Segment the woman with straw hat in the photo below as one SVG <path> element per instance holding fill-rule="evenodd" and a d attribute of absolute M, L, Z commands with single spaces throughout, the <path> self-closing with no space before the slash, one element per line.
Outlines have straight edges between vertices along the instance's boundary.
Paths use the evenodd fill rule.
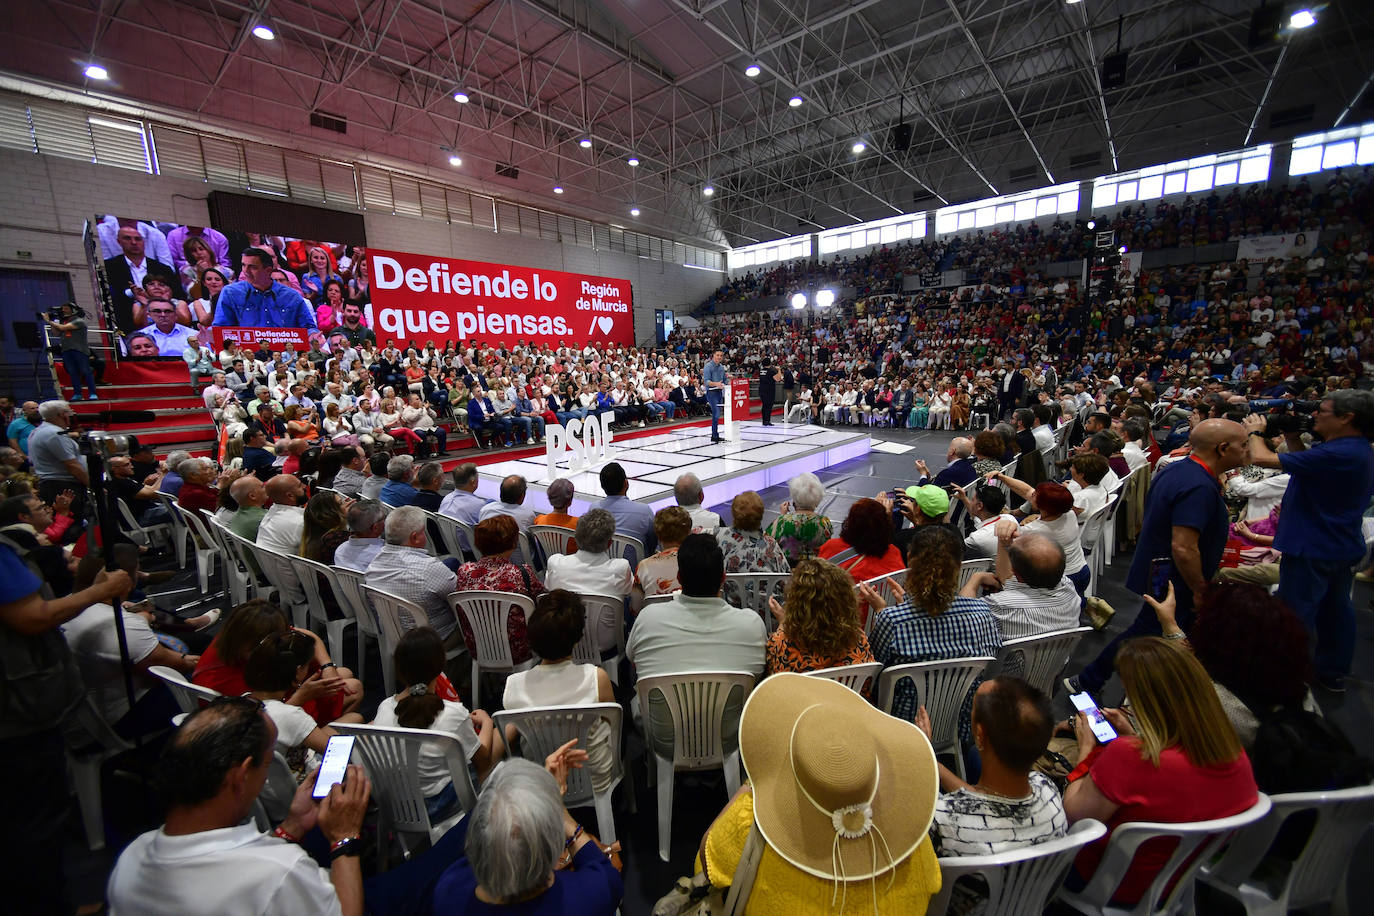
<path fill-rule="evenodd" d="M 714 887 L 729 886 L 754 826 L 764 844 L 744 915 L 834 913 L 921 914 L 942 884 L 938 864 L 927 835 L 936 801 L 937 775 L 934 753 L 924 734 L 914 725 L 878 711 L 857 694 L 837 682 L 787 672 L 763 680 L 747 701 L 740 722 L 740 752 L 750 779 L 710 827 L 702 843 L 701 864 Z"/>

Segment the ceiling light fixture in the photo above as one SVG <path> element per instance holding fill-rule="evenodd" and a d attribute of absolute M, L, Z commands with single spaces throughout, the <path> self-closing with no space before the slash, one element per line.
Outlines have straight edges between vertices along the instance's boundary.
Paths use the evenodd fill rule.
<path fill-rule="evenodd" d="M 455 101 L 461 104 L 465 104 L 469 103 L 470 99 L 469 95 L 461 89 L 455 91 L 453 97 Z"/>
<path fill-rule="evenodd" d="M 637 207 L 632 207 L 629 212 L 632 217 L 639 217 L 641 210 Z"/>
<path fill-rule="evenodd" d="M 751 63 L 745 68 L 744 72 L 747 77 L 754 78 L 760 75 L 761 69 L 757 63 Z"/>
<path fill-rule="evenodd" d="M 108 79 L 108 72 L 104 67 L 94 64 L 90 64 L 84 68 L 84 74 L 87 78 L 92 80 L 103 81 Z"/>
<path fill-rule="evenodd" d="M 578 141 L 580 147 L 586 149 L 590 149 L 592 146 L 592 141 L 589 137 L 584 137 Z"/>
<path fill-rule="evenodd" d="M 460 167 L 462 164 L 462 160 L 459 156 L 455 155 L 451 155 L 448 159 L 449 164 L 454 167 Z"/>
<path fill-rule="evenodd" d="M 1312 10 L 1307 8 L 1303 8 L 1292 13 L 1289 20 L 1289 27 L 1295 30 L 1300 30 L 1308 28 L 1316 24 L 1316 17 Z"/>
<path fill-rule="evenodd" d="M 553 188 L 553 193 L 560 195 L 564 193 L 564 188 L 560 185 L 555 185 Z"/>
<path fill-rule="evenodd" d="M 715 193 L 715 188 L 711 185 L 707 184 L 702 188 L 702 192 L 703 196 L 710 197 Z"/>
<path fill-rule="evenodd" d="M 855 156 L 862 154 L 867 148 L 865 143 L 861 140 L 853 143 L 851 147 L 851 151 Z"/>
<path fill-rule="evenodd" d="M 794 95 L 789 99 L 788 103 L 790 107 L 795 108 L 801 106 L 804 100 L 800 95 Z"/>
<path fill-rule="evenodd" d="M 632 154 L 627 159 L 627 164 L 632 167 L 636 167 L 641 163 L 638 157 Z"/>
<path fill-rule="evenodd" d="M 265 24 L 259 24 L 252 29 L 252 34 L 258 38 L 265 41 L 271 41 L 275 39 L 275 33 L 270 27 Z"/>

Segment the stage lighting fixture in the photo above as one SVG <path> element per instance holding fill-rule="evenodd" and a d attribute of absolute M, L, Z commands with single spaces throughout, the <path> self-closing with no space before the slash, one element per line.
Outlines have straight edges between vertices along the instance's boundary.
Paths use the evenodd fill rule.
<path fill-rule="evenodd" d="M 89 79 L 99 81 L 103 81 L 108 79 L 108 72 L 103 66 L 92 64 L 85 67 L 84 72 L 85 76 Z"/>
<path fill-rule="evenodd" d="M 1304 8 L 1292 13 L 1289 19 L 1289 28 L 1296 30 L 1300 30 L 1308 28 L 1316 24 L 1316 18 L 1312 10 Z"/>
<path fill-rule="evenodd" d="M 460 167 L 462 164 L 462 160 L 459 156 L 455 155 L 451 155 L 448 159 L 449 164 L 454 167 Z"/>
<path fill-rule="evenodd" d="M 791 298 L 791 304 L 794 309 L 799 310 L 804 308 L 807 304 L 807 297 L 805 293 L 797 292 Z"/>
<path fill-rule="evenodd" d="M 789 99 L 788 103 L 790 107 L 795 108 L 801 106 L 803 103 L 803 98 L 799 95 L 794 95 Z"/>
<path fill-rule="evenodd" d="M 252 29 L 252 34 L 258 38 L 265 41 L 272 41 L 276 37 L 274 31 L 268 26 L 264 24 L 259 24 Z"/>
<path fill-rule="evenodd" d="M 745 75 L 750 78 L 754 78 L 760 75 L 761 69 L 757 63 L 751 63 L 744 70 Z"/>
<path fill-rule="evenodd" d="M 713 196 L 715 190 L 713 186 L 708 184 L 702 188 L 702 195 L 708 197 Z"/>
<path fill-rule="evenodd" d="M 632 207 L 629 212 L 632 217 L 639 217 L 641 210 L 637 207 Z"/>
<path fill-rule="evenodd" d="M 470 96 L 461 89 L 455 91 L 453 97 L 455 101 L 461 104 L 467 104 L 470 100 Z"/>
<path fill-rule="evenodd" d="M 861 140 L 853 143 L 851 147 L 851 152 L 855 155 L 861 155 L 866 149 L 866 144 Z"/>
<path fill-rule="evenodd" d="M 1121 245 L 1118 250 L 1119 254 L 1125 255 L 1129 250 L 1127 245 Z"/>
<path fill-rule="evenodd" d="M 825 308 L 831 306 L 835 299 L 835 293 L 829 289 L 820 289 L 815 296 L 815 300 L 818 307 Z"/>
<path fill-rule="evenodd" d="M 553 193 L 560 195 L 564 193 L 564 188 L 560 185 L 555 185 L 553 189 Z"/>
<path fill-rule="evenodd" d="M 588 149 L 592 147 L 592 139 L 584 137 L 577 142 L 579 142 L 579 146 L 585 149 Z"/>
<path fill-rule="evenodd" d="M 1093 230 L 1096 226 L 1095 220 L 1089 220 L 1086 225 L 1089 230 Z"/>
<path fill-rule="evenodd" d="M 636 167 L 641 163 L 638 157 L 632 154 L 627 159 L 627 164 L 632 167 Z"/>

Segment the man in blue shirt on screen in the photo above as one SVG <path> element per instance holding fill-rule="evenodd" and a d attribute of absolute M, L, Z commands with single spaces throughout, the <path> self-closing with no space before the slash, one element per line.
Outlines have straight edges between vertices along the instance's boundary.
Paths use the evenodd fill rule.
<path fill-rule="evenodd" d="M 284 284 L 273 281 L 271 274 L 276 268 L 273 255 L 258 248 L 247 248 L 242 255 L 243 270 L 248 279 L 230 284 L 220 292 L 212 324 L 216 326 L 263 328 L 304 328 L 310 331 L 312 340 L 322 340 L 313 311 L 300 294 Z"/>
<path fill-rule="evenodd" d="M 702 380 L 706 388 L 706 396 L 711 412 L 711 442 L 721 442 L 718 426 L 723 410 L 727 379 L 726 372 L 721 363 L 724 351 L 716 350 L 702 370 Z"/>

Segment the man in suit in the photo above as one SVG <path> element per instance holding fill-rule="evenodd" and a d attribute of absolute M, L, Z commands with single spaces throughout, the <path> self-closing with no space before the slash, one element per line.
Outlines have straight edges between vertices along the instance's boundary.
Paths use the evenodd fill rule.
<path fill-rule="evenodd" d="M 1008 365 L 998 387 L 999 419 L 1006 417 L 1020 405 L 1025 383 L 1025 378 L 1014 366 Z"/>
<path fill-rule="evenodd" d="M 148 258 L 145 254 L 145 239 L 137 227 L 127 226 L 119 228 L 116 239 L 122 251 L 121 255 L 107 259 L 104 263 L 118 329 L 126 334 L 135 330 L 133 312 L 135 290 L 142 288 L 149 274 L 163 277 L 177 298 L 184 298 L 185 294 L 176 272 L 170 265 Z"/>
<path fill-rule="evenodd" d="M 783 375 L 780 369 L 772 366 L 770 359 L 765 358 L 760 370 L 759 383 L 759 391 L 762 404 L 762 426 L 772 426 L 771 418 L 774 410 L 778 384 L 783 381 Z"/>
<path fill-rule="evenodd" d="M 475 435 L 484 430 L 489 433 L 493 447 L 500 440 L 505 447 L 512 446 L 511 423 L 509 418 L 498 416 L 496 409 L 486 392 L 479 388 L 472 390 L 468 406 L 468 425 Z"/>

